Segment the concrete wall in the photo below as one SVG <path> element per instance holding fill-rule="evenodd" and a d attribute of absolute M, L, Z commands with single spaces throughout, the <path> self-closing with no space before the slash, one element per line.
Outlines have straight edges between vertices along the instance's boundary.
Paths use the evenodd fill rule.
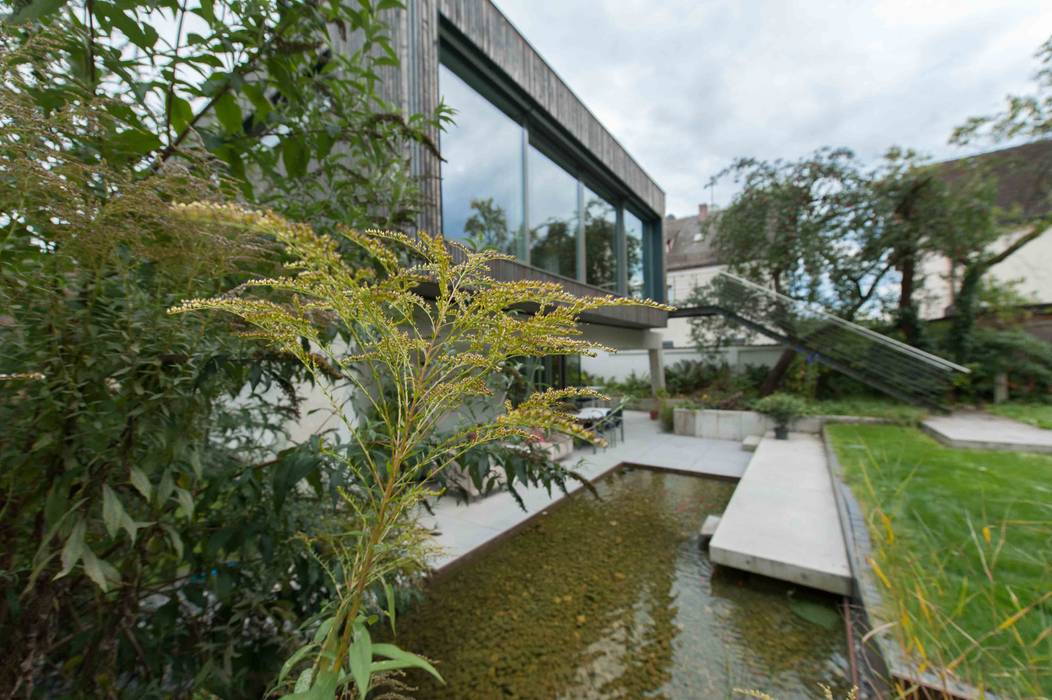
<path fill-rule="evenodd" d="M 625 350 L 615 354 L 601 353 L 594 358 L 582 357 L 582 369 L 594 376 L 622 381 L 634 372 L 637 377 L 649 377 L 649 364 L 648 353 L 644 350 Z M 750 365 L 771 367 L 776 363 L 782 351 L 782 346 L 772 345 L 770 346 L 746 346 L 725 348 L 715 355 L 719 361 L 724 361 L 736 371 L 741 371 Z M 704 356 L 693 348 L 673 348 L 663 350 L 665 367 L 667 368 L 682 360 L 709 360 L 712 356 Z"/>

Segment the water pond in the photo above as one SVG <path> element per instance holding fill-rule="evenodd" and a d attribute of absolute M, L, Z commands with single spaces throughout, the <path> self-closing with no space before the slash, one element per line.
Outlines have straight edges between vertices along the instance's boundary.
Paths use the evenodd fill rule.
<path fill-rule="evenodd" d="M 398 620 L 398 644 L 433 659 L 448 683 L 443 687 L 416 670 L 408 678 L 418 698 L 741 698 L 734 688 L 763 690 L 778 700 L 821 697 L 818 682 L 833 687 L 836 697 L 845 697 L 848 688 L 845 632 L 835 597 L 714 566 L 699 545 L 699 527 L 707 514 L 722 512 L 733 490 L 732 482 L 638 469 L 621 469 L 595 484 L 602 500 L 580 490 L 502 542 L 445 572 L 429 584 L 424 597 Z"/>

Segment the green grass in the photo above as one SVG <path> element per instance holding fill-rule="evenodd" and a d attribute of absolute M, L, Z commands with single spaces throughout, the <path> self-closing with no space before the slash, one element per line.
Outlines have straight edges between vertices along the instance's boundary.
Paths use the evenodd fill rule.
<path fill-rule="evenodd" d="M 827 428 L 844 468 L 847 480 L 866 513 L 876 558 L 874 570 L 885 589 L 884 619 L 896 622 L 895 631 L 901 643 L 914 658 L 935 668 L 950 668 L 957 677 L 1011 698 L 1052 696 L 1052 456 L 947 449 L 914 428 L 894 426 L 835 425 Z"/>
<path fill-rule="evenodd" d="M 913 425 L 917 424 L 928 413 L 925 409 L 900 402 L 876 398 L 858 398 L 854 399 L 830 400 L 814 400 L 808 402 L 807 413 L 811 415 L 840 415 L 874 417 L 886 419 L 900 424 Z"/>
<path fill-rule="evenodd" d="M 1033 425 L 1040 428 L 1052 430 L 1052 404 L 1024 403 L 1007 403 L 990 405 L 986 408 L 989 412 Z"/>

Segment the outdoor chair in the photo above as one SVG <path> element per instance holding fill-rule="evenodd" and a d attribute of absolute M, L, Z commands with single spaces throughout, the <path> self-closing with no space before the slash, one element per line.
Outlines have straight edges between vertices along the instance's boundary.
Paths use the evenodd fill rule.
<path fill-rule="evenodd" d="M 610 409 L 606 416 L 595 422 L 592 429 L 599 435 L 607 439 L 609 445 L 611 441 L 615 443 L 619 432 L 621 441 L 624 442 L 624 418 L 623 414 L 624 406 L 623 400 L 614 407 Z M 593 444 L 593 454 L 597 453 L 597 446 Z"/>

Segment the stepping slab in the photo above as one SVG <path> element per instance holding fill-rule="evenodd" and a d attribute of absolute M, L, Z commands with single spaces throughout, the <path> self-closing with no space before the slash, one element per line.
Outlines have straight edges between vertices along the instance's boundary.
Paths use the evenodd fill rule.
<path fill-rule="evenodd" d="M 742 441 L 742 449 L 747 452 L 755 452 L 762 438 L 760 435 L 748 435 Z"/>
<path fill-rule="evenodd" d="M 777 440 L 772 437 L 762 438 L 719 523 L 709 547 L 710 559 L 715 563 L 838 594 L 851 595 L 852 576 L 822 441 L 815 435 L 792 433 L 789 440 Z"/>
<path fill-rule="evenodd" d="M 1010 419 L 981 412 L 959 412 L 948 416 L 938 416 L 930 417 L 922 421 L 921 427 L 936 439 L 946 445 L 955 448 L 1044 453 L 1052 453 L 1052 431 L 1038 428 L 1034 426 Z"/>
<path fill-rule="evenodd" d="M 705 519 L 700 530 L 700 534 L 703 541 L 711 540 L 715 533 L 720 521 L 720 516 L 709 514 Z"/>

